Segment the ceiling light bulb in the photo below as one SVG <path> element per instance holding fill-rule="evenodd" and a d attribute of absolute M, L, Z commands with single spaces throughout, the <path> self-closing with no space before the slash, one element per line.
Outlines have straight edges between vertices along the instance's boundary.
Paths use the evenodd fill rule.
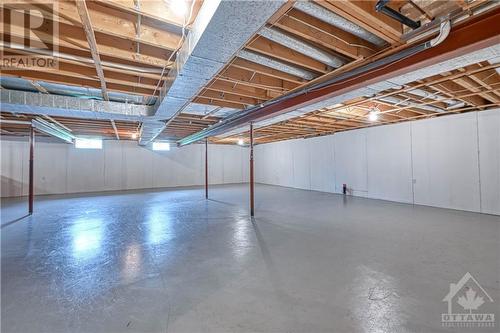
<path fill-rule="evenodd" d="M 238 139 L 238 145 L 240 145 L 240 146 L 244 144 L 244 143 L 243 139 Z"/>
<path fill-rule="evenodd" d="M 186 15 L 187 9 L 187 5 L 185 0 L 170 0 L 169 4 L 170 8 L 175 15 L 178 16 L 183 17 Z"/>
<path fill-rule="evenodd" d="M 370 111 L 368 117 L 370 121 L 374 121 L 378 120 L 378 112 L 374 111 Z"/>
<path fill-rule="evenodd" d="M 131 135 L 132 139 L 137 139 L 137 133 L 134 133 Z"/>

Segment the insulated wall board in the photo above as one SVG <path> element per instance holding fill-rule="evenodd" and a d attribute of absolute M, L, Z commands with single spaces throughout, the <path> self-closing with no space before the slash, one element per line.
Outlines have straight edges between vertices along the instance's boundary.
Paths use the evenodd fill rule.
<path fill-rule="evenodd" d="M 336 193 L 342 193 L 343 184 L 346 184 L 350 194 L 357 196 L 367 196 L 367 174 L 366 133 L 366 129 L 361 130 L 341 132 L 335 135 L 334 144 L 336 179 Z"/>
<path fill-rule="evenodd" d="M 399 124 L 374 127 L 366 129 L 367 155 L 367 181 L 368 197 L 379 199 L 409 203 L 413 203 L 412 184 L 412 176 L 410 123 Z"/>
<path fill-rule="evenodd" d="M 40 142 L 36 144 L 34 169 L 35 181 L 35 192 L 39 194 L 51 194 L 64 193 L 67 191 L 68 163 L 68 159 L 69 145 L 48 143 L 44 142 Z M 57 159 L 53 157 L 57 155 Z"/>
<path fill-rule="evenodd" d="M 477 112 L 478 120 L 479 156 L 480 174 L 481 198 L 481 212 L 500 215 L 500 111 L 496 110 Z"/>
<path fill-rule="evenodd" d="M 458 115 L 443 117 L 412 122 L 412 151 L 415 203 L 418 204 L 480 212 L 479 172 L 478 163 L 478 146 L 477 117 L 475 113 L 466 113 Z"/>
<path fill-rule="evenodd" d="M 303 140 L 292 140 L 266 144 L 257 146 L 256 159 L 257 181 L 262 183 L 329 192 L 342 193 L 342 183 L 352 190 L 351 194 L 370 198 L 495 214 L 500 214 L 500 109 L 485 111 L 468 113 L 342 132 L 333 135 Z M 307 168 L 304 161 L 310 163 Z"/>
<path fill-rule="evenodd" d="M 309 165 L 310 163 L 310 189 L 313 190 L 325 192 L 335 192 L 334 143 L 334 136 L 324 136 L 305 140 L 307 143 L 310 156 Z"/>
<path fill-rule="evenodd" d="M 3 140 L 0 151 L 1 183 L 1 197 L 26 195 L 28 190 L 26 185 L 27 181 L 28 173 L 27 169 L 28 165 L 27 161 L 29 157 L 29 144 L 27 140 L 18 141 L 8 140 Z"/>
<path fill-rule="evenodd" d="M 310 144 L 308 140 L 301 139 L 297 140 L 286 141 L 288 144 L 292 153 L 293 171 L 293 183 L 292 187 L 303 189 L 311 189 L 310 174 Z"/>
<path fill-rule="evenodd" d="M 182 148 L 172 147 L 170 151 L 154 151 L 138 146 L 136 142 L 104 140 L 102 150 L 88 149 L 76 149 L 73 145 L 56 142 L 35 142 L 35 194 L 55 194 L 168 187 L 200 185 L 204 184 L 205 166 L 205 145 L 190 145 Z M 0 140 L 1 162 L 1 197 L 28 195 L 28 141 L 24 138 L 9 138 L 4 137 Z M 209 168 L 211 176 L 210 184 L 236 183 L 243 182 L 248 178 L 248 149 L 244 147 L 224 145 L 209 145 Z"/>
<path fill-rule="evenodd" d="M 60 155 L 51 155 L 50 157 L 57 160 L 66 158 L 67 162 L 67 183 L 66 188 L 67 193 L 85 192 L 102 191 L 104 182 L 104 151 L 101 149 L 77 149 L 72 145 L 64 144 L 66 154 Z M 46 152 L 43 145 L 37 145 L 35 149 L 37 156 L 44 154 L 52 154 L 56 152 L 55 150 Z M 44 174 L 37 174 L 35 185 L 39 182 L 40 177 L 44 177 Z M 38 163 L 38 159 L 35 159 L 35 164 Z M 54 171 L 47 170 L 48 174 Z M 57 143 L 46 143 L 52 145 Z"/>

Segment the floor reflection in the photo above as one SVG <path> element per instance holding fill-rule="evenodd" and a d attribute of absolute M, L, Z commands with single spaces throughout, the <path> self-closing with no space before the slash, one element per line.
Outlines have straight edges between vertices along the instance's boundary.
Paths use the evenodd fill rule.
<path fill-rule="evenodd" d="M 73 257 L 77 259 L 90 259 L 100 254 L 102 248 L 104 229 L 104 224 L 102 220 L 98 219 L 82 219 L 77 221 L 71 228 L 72 250 Z"/>
<path fill-rule="evenodd" d="M 161 207 L 153 206 L 149 212 L 146 221 L 147 230 L 148 230 L 147 236 L 147 240 L 149 244 L 154 245 L 160 244 L 166 242 L 170 240 L 174 237 L 172 225 L 172 218 L 169 212 L 161 209 Z"/>
<path fill-rule="evenodd" d="M 130 244 L 126 250 L 126 254 L 124 258 L 124 268 L 122 271 L 125 281 L 129 282 L 135 279 L 141 271 L 142 260 L 141 247 L 137 244 Z"/>

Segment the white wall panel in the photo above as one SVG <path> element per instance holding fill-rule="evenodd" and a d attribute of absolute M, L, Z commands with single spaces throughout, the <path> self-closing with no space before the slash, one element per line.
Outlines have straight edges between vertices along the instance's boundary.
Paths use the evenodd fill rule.
<path fill-rule="evenodd" d="M 103 150 L 95 149 L 76 149 L 73 145 L 61 144 L 67 146 L 67 192 L 70 193 L 97 191 L 101 191 L 104 183 L 104 154 Z M 45 154 L 43 146 L 37 145 L 36 150 L 38 156 Z M 64 158 L 64 156 L 51 156 L 55 159 Z M 53 145 L 57 143 L 49 143 Z"/>
<path fill-rule="evenodd" d="M 366 129 L 367 147 L 367 169 L 368 173 L 367 180 L 368 197 L 393 201 L 409 203 L 413 202 L 412 182 L 411 147 L 410 122 L 400 124 L 376 127 Z"/>
<path fill-rule="evenodd" d="M 35 193 L 42 194 L 50 194 L 65 193 L 67 189 L 68 152 L 70 145 L 49 143 L 43 142 L 36 143 L 34 170 L 35 183 Z"/>
<path fill-rule="evenodd" d="M 310 164 L 309 141 L 302 139 L 296 140 L 287 141 L 291 150 L 293 158 L 292 157 L 293 165 L 293 187 L 303 189 L 311 189 L 310 174 Z"/>
<path fill-rule="evenodd" d="M 29 149 L 29 144 L 27 140 L 19 141 L 2 140 L 2 145 L 0 151 L 1 161 L 0 159 L 1 177 L 1 197 L 10 196 L 19 196 L 27 193 L 27 187 L 23 185 L 26 184 L 28 175 L 27 171 L 28 167 Z"/>
<path fill-rule="evenodd" d="M 250 151 L 248 147 L 243 147 L 239 150 L 240 152 L 240 158 L 242 165 L 241 169 L 242 173 L 242 181 L 244 182 L 248 182 L 249 180 L 249 167 Z M 256 178 L 257 176 L 257 171 L 256 169 L 257 165 L 254 160 L 254 174 Z M 258 158 L 256 154 L 257 148 L 259 146 L 255 146 L 254 149 L 254 158 Z"/>
<path fill-rule="evenodd" d="M 223 183 L 235 183 L 240 182 L 243 176 L 242 171 L 242 161 L 241 150 L 244 148 L 229 146 L 225 147 L 220 147 L 222 152 L 223 164 Z"/>
<path fill-rule="evenodd" d="M 456 209 L 474 211 L 480 211 L 480 206 L 477 129 L 476 114 L 471 113 L 412 122 L 413 175 L 415 180 L 414 189 L 414 203 Z"/>
<path fill-rule="evenodd" d="M 113 141 L 103 141 L 104 149 L 104 166 L 105 164 L 104 173 L 104 190 L 118 190 L 124 188 L 123 169 L 123 146 L 128 144 L 127 142 Z"/>
<path fill-rule="evenodd" d="M 103 141 L 103 150 L 83 149 L 75 149 L 72 144 L 36 142 L 35 151 L 35 194 L 72 193 L 98 191 L 198 185 L 204 184 L 204 156 L 205 150 L 204 145 L 190 145 L 182 148 L 172 147 L 170 151 L 161 152 L 139 147 L 135 141 Z M 1 157 L 2 197 L 26 195 L 28 178 L 28 140 L 16 138 L 9 140 L 4 137 L 0 142 Z M 211 184 L 243 182 L 248 178 L 248 149 L 242 147 L 223 145 L 209 145 Z"/>
<path fill-rule="evenodd" d="M 256 146 L 256 180 L 262 183 L 330 192 L 341 193 L 344 182 L 353 190 L 353 195 L 387 200 L 496 214 L 500 214 L 500 109 L 410 122 L 343 132 L 334 135 L 304 140 L 292 140 Z M 307 177 L 311 180 L 307 186 Z M 305 167 L 306 160 L 310 167 Z"/>
<path fill-rule="evenodd" d="M 336 192 L 341 194 L 343 184 L 347 184 L 347 188 L 349 189 L 351 194 L 358 196 L 367 196 L 367 165 L 366 142 L 366 129 L 353 131 L 341 132 L 335 135 L 334 146 L 336 177 Z"/>
<path fill-rule="evenodd" d="M 271 176 L 274 184 L 282 186 L 293 186 L 293 156 L 292 151 L 293 147 L 289 141 L 283 141 L 277 143 L 273 150 L 270 151 L 271 157 L 271 161 L 275 161 L 275 165 L 271 164 Z"/>
<path fill-rule="evenodd" d="M 485 111 L 477 113 L 478 117 L 479 157 L 481 188 L 481 204 L 482 212 L 487 213 L 500 215 L 500 111 L 494 110 L 492 111 Z"/>
<path fill-rule="evenodd" d="M 224 168 L 223 150 L 217 145 L 209 145 L 208 149 L 209 159 L 208 157 L 209 180 L 209 184 L 219 184 L 223 183 L 224 177 L 224 173 L 223 166 Z"/>
<path fill-rule="evenodd" d="M 334 156 L 334 136 L 324 136 L 322 137 L 314 138 L 307 140 L 303 140 L 307 143 L 310 156 L 309 165 L 310 163 L 310 189 L 313 190 L 333 193 L 335 190 L 335 179 Z"/>
<path fill-rule="evenodd" d="M 123 146 L 123 158 L 122 165 L 123 163 L 124 186 L 125 189 L 132 189 L 149 188 L 153 187 L 152 178 L 152 169 L 153 161 L 152 152 L 145 148 L 134 145 L 127 144 Z"/>

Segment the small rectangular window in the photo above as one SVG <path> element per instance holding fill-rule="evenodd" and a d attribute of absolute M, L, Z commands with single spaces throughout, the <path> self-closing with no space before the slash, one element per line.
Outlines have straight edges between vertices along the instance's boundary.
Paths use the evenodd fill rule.
<path fill-rule="evenodd" d="M 153 150 L 156 151 L 169 151 L 170 149 L 170 143 L 166 142 L 153 142 L 152 147 Z"/>
<path fill-rule="evenodd" d="M 75 141 L 75 147 L 81 149 L 102 149 L 102 139 L 90 139 L 76 138 Z"/>

